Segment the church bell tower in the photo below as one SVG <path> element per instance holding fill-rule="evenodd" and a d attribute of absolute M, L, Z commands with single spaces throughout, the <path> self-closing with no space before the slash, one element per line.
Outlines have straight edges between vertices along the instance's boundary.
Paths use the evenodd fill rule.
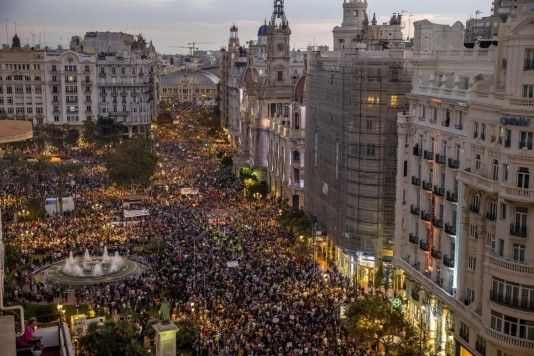
<path fill-rule="evenodd" d="M 284 0 L 274 0 L 274 7 L 270 22 L 269 23 L 267 35 L 268 45 L 267 54 L 269 83 L 272 85 L 285 85 L 290 84 L 290 79 L 289 66 L 290 62 L 289 58 L 290 44 L 290 36 L 291 32 L 286 17 L 284 10 Z"/>

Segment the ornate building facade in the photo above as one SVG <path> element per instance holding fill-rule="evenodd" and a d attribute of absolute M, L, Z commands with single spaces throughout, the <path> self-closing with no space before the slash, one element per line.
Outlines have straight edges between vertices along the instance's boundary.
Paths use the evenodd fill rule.
<path fill-rule="evenodd" d="M 12 46 L 9 48 L 0 49 L 0 119 L 7 119 L 26 120 L 31 121 L 35 124 L 40 124 L 45 121 L 46 107 L 46 88 L 44 63 L 45 51 L 20 46 L 20 40 L 15 33 L 12 42 Z"/>
<path fill-rule="evenodd" d="M 20 42 L 16 36 L 10 48 L 0 50 L 0 114 L 9 119 L 32 120 L 34 124 L 57 125 L 81 128 L 86 120 L 95 120 L 98 116 L 111 117 L 124 125 L 124 136 L 131 136 L 148 132 L 150 122 L 156 111 L 159 98 L 159 70 L 155 49 L 142 38 L 122 33 L 100 32 L 88 32 L 84 39 L 74 36 L 69 50 L 37 50 L 20 47 Z"/>
<path fill-rule="evenodd" d="M 221 70 L 221 103 L 222 121 L 226 123 L 231 141 L 238 149 L 238 153 L 233 160 L 237 171 L 244 168 L 256 175 L 259 180 L 267 183 L 273 196 L 286 200 L 292 206 L 301 207 L 303 203 L 304 173 L 303 129 L 305 110 L 301 110 L 303 95 L 299 96 L 300 103 L 295 100 L 295 90 L 304 68 L 304 54 L 290 49 L 290 30 L 284 9 L 284 1 L 278 0 L 274 3 L 273 12 L 270 21 L 258 30 L 258 42 L 250 41 L 248 48 L 239 45 L 236 25 L 232 26 L 228 49 L 223 52 Z M 301 82 L 301 93 L 305 83 Z"/>
<path fill-rule="evenodd" d="M 440 36 L 450 44 L 457 42 L 450 50 L 425 48 L 417 43 L 422 28 L 430 28 L 426 22 L 416 23 L 413 90 L 409 95 L 410 111 L 398 117 L 399 133 L 395 247 L 396 263 L 404 272 L 408 315 L 421 330 L 433 353 L 444 355 L 531 355 L 534 351 L 534 296 L 533 276 L 534 246 L 530 240 L 532 233 L 534 194 L 529 185 L 529 176 L 533 166 L 532 136 L 534 72 L 534 3 L 530 1 L 516 1 L 505 22 L 499 25 L 497 41 L 489 46 L 464 46 L 463 36 L 452 29 L 447 39 L 443 36 L 447 31 L 439 30 Z M 447 48 L 436 41 L 435 47 Z"/>

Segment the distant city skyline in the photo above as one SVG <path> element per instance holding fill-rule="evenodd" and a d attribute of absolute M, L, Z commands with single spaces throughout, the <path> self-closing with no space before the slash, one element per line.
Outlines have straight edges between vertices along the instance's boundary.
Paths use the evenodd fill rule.
<path fill-rule="evenodd" d="M 230 26 L 235 23 L 239 29 L 239 37 L 242 44 L 257 38 L 257 30 L 265 21 L 269 21 L 273 6 L 273 0 L 195 0 L 191 1 L 175 0 L 94 0 L 90 2 L 55 0 L 0 0 L 0 12 L 3 16 L 3 23 L 0 27 L 0 43 L 10 43 L 16 31 L 23 44 L 47 46 L 55 49 L 59 44 L 67 48 L 72 35 L 82 36 L 89 31 L 107 31 L 140 34 L 148 41 L 152 41 L 159 54 L 188 54 L 188 43 L 195 42 L 199 50 L 216 50 L 227 46 Z M 379 23 L 388 22 L 394 12 L 403 14 L 404 36 L 413 36 L 413 22 L 424 19 L 443 24 L 452 24 L 457 21 L 464 22 L 471 17 L 490 16 L 492 7 L 491 0 L 451 0 L 447 1 L 429 0 L 423 2 L 416 0 L 368 0 L 368 11 L 371 17 L 375 12 Z M 341 24 L 343 0 L 328 1 L 312 0 L 285 0 L 285 11 L 292 31 L 291 47 L 304 49 L 309 45 L 327 45 L 332 49 L 332 29 Z M 185 48 L 174 48 L 169 46 L 181 46 Z"/>

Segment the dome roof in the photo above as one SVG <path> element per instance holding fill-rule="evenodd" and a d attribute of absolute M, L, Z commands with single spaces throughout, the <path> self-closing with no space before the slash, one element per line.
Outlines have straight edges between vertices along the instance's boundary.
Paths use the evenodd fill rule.
<path fill-rule="evenodd" d="M 256 68 L 248 67 L 243 73 L 241 79 L 241 81 L 243 85 L 250 84 L 255 84 L 260 82 L 260 76 L 258 71 Z"/>
<path fill-rule="evenodd" d="M 258 36 L 267 36 L 268 26 L 269 25 L 265 24 L 261 26 L 258 31 Z"/>
<path fill-rule="evenodd" d="M 303 103 L 305 92 L 306 76 L 304 73 L 299 79 L 295 87 L 295 91 L 294 95 L 295 101 L 296 101 L 301 104 Z"/>
<path fill-rule="evenodd" d="M 161 77 L 160 82 L 161 85 L 174 85 L 179 83 L 184 80 L 185 80 L 192 84 L 199 85 L 215 85 L 219 83 L 219 78 L 215 75 L 211 73 L 206 71 L 198 70 L 199 71 L 187 72 L 177 72 L 165 75 Z"/>

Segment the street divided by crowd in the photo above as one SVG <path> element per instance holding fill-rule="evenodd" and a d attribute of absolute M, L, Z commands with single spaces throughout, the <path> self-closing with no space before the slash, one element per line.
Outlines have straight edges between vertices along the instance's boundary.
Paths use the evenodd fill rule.
<path fill-rule="evenodd" d="M 356 292 L 336 269 L 321 270 L 313 260 L 295 254 L 291 248 L 294 236 L 278 228 L 276 217 L 283 203 L 274 199 L 250 200 L 244 196 L 242 186 L 230 167 L 223 166 L 217 152 L 234 153 L 229 146 L 208 141 L 205 129 L 196 124 L 206 109 L 198 108 L 181 108 L 174 128 L 156 131 L 156 146 L 160 166 L 151 186 L 144 193 L 148 197 L 141 207 L 149 210 L 149 215 L 135 223 L 116 224 L 122 219 L 122 206 L 118 197 L 127 193 L 111 186 L 99 156 L 88 150 L 79 150 L 74 157 L 66 158 L 83 163 L 83 170 L 65 186 L 66 194 L 76 195 L 76 210 L 64 217 L 51 217 L 38 221 L 13 220 L 14 212 L 24 208 L 28 196 L 48 197 L 53 191 L 53 182 L 45 181 L 25 186 L 13 183 L 21 172 L 5 168 L 1 181 L 4 239 L 21 247 L 23 254 L 21 263 L 6 267 L 8 271 L 20 265 L 29 264 L 29 269 L 18 273 L 12 284 L 6 287 L 7 300 L 20 302 L 30 287 L 33 298 L 50 303 L 59 297 L 65 302 L 90 304 L 92 313 L 120 315 L 133 308 L 137 313 L 141 341 L 147 328 L 148 312 L 158 310 L 158 302 L 165 293 L 170 302 L 172 319 L 187 317 L 196 320 L 200 333 L 193 347 L 197 353 L 209 355 L 345 355 L 370 354 L 352 343 L 340 319 L 340 306 L 356 296 Z M 80 256 L 87 248 L 91 255 L 101 255 L 106 245 L 112 254 L 117 250 L 122 256 L 144 263 L 147 267 L 142 273 L 114 283 L 105 283 L 68 290 L 35 278 L 35 272 L 51 263 L 65 259 L 71 250 Z M 153 238 L 162 238 L 165 245 L 155 254 L 141 248 Z M 198 189 L 199 194 L 181 195 L 181 188 Z"/>

